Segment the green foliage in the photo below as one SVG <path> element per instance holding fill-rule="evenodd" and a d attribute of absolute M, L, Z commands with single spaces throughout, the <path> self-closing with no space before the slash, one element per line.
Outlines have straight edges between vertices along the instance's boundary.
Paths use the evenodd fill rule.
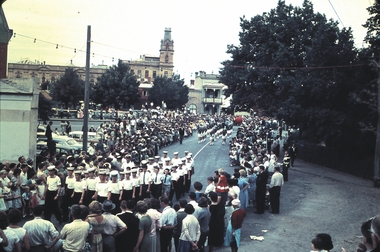
<path fill-rule="evenodd" d="M 375 0 L 374 5 L 367 8 L 367 9 L 370 15 L 370 17 L 363 26 L 367 29 L 367 33 L 365 39 L 366 42 L 370 44 L 371 48 L 376 55 L 376 57 L 379 57 L 380 49 L 380 2 L 379 0 Z"/>
<path fill-rule="evenodd" d="M 46 98 L 45 97 L 42 93 L 39 93 L 38 112 L 38 117 L 42 120 L 46 121 L 49 120 L 50 116 L 54 115 L 53 114 L 52 108 L 53 106 L 53 101 L 50 100 Z"/>
<path fill-rule="evenodd" d="M 51 93 L 53 100 L 64 103 L 67 109 L 70 104 L 74 106 L 78 105 L 79 101 L 84 100 L 84 90 L 85 82 L 81 79 L 79 77 L 73 68 L 66 68 L 64 75 L 59 78 L 55 83 L 52 83 Z"/>
<path fill-rule="evenodd" d="M 180 75 L 173 75 L 173 78 L 159 77 L 155 78 L 153 87 L 149 90 L 149 100 L 156 105 L 161 105 L 164 101 L 168 109 L 173 109 L 182 108 L 188 101 L 188 95 L 189 91 L 188 87 L 184 85 L 184 80 L 180 79 Z"/>
<path fill-rule="evenodd" d="M 351 29 L 338 29 L 338 23 L 327 19 L 324 15 L 314 12 L 311 1 L 305 0 L 302 7 L 295 7 L 285 4 L 285 1 L 279 1 L 276 8 L 250 19 L 241 18 L 240 46 L 229 45 L 226 52 L 231 54 L 231 60 L 224 61 L 220 81 L 228 86 L 225 95 L 232 95 L 232 106 L 239 108 L 258 108 L 267 115 L 276 117 L 280 120 L 284 120 L 290 125 L 297 125 L 305 135 L 317 141 L 323 140 L 329 143 L 334 138 L 341 138 L 348 132 L 356 131 L 358 124 L 349 124 L 353 119 L 350 104 L 350 94 L 357 88 L 354 67 L 348 67 L 357 62 L 357 50 L 355 49 Z"/>
<path fill-rule="evenodd" d="M 96 103 L 101 103 L 104 107 L 108 105 L 112 105 L 116 109 L 132 105 L 140 99 L 140 95 L 138 91 L 139 83 L 136 78 L 136 77 L 128 65 L 119 60 L 118 64 L 111 67 L 101 76 L 98 79 L 97 83 L 94 85 L 92 94 L 89 98 Z"/>

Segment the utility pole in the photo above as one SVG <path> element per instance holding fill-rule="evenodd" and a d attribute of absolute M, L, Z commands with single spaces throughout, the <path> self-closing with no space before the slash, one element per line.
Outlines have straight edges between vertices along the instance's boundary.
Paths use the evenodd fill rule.
<path fill-rule="evenodd" d="M 88 135 L 88 128 L 89 108 L 89 88 L 90 64 L 90 56 L 91 36 L 91 27 L 89 24 L 87 27 L 87 38 L 86 59 L 86 71 L 85 84 L 84 105 L 84 110 L 83 131 L 83 151 L 87 151 Z"/>
<path fill-rule="evenodd" d="M 380 61 L 375 61 L 375 65 L 378 73 L 377 86 L 377 119 L 376 140 L 375 153 L 374 160 L 374 186 L 376 187 L 380 187 Z"/>

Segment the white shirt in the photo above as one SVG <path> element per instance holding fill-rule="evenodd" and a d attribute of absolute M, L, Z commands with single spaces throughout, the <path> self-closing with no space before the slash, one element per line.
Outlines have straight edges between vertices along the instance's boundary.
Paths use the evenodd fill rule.
<path fill-rule="evenodd" d="M 121 187 L 120 183 L 116 182 L 116 183 L 111 182 L 110 184 L 109 182 L 108 192 L 111 192 L 113 194 L 120 194 L 120 190 L 122 190 L 122 185 Z"/>
<path fill-rule="evenodd" d="M 148 185 L 151 180 L 151 172 L 150 174 L 147 170 L 144 174 L 144 172 L 140 173 L 140 177 L 139 175 L 140 181 L 140 185 Z"/>
<path fill-rule="evenodd" d="M 126 190 L 132 190 L 134 185 L 134 181 L 131 179 L 127 180 L 125 179 L 122 181 L 123 185 L 123 189 Z"/>
<path fill-rule="evenodd" d="M 96 189 L 97 180 L 95 178 L 91 179 L 92 178 L 87 178 L 86 181 L 86 185 L 88 190 L 95 191 Z"/>
<path fill-rule="evenodd" d="M 103 197 L 107 197 L 108 193 L 108 187 L 109 187 L 108 183 L 97 183 L 96 186 L 96 190 L 98 194 L 98 196 Z"/>
<path fill-rule="evenodd" d="M 156 174 L 157 173 L 153 173 L 151 177 L 152 179 L 152 184 L 158 184 L 156 185 L 162 184 L 162 175 L 158 173 Z"/>
<path fill-rule="evenodd" d="M 82 193 L 83 189 L 87 188 L 86 187 L 85 181 L 75 181 L 74 184 L 74 192 L 77 193 Z"/>
<path fill-rule="evenodd" d="M 74 177 L 69 178 L 71 177 L 66 177 L 66 179 L 65 184 L 66 184 L 68 189 L 73 189 L 74 187 L 75 177 L 73 176 Z"/>
<path fill-rule="evenodd" d="M 282 186 L 284 183 L 283 175 L 279 172 L 276 172 L 272 175 L 270 185 L 271 188 L 275 186 Z"/>
<path fill-rule="evenodd" d="M 48 190 L 51 191 L 55 191 L 59 189 L 57 188 L 61 186 L 61 181 L 59 177 L 58 176 L 54 176 L 53 178 L 49 176 L 47 178 L 47 182 Z"/>

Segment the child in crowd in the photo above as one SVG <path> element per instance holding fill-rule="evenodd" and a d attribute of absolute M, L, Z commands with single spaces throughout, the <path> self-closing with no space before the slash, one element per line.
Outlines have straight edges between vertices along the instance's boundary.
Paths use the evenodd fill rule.
<path fill-rule="evenodd" d="M 13 179 L 12 177 L 12 182 L 13 184 L 11 188 L 12 192 L 12 208 L 14 208 L 20 210 L 22 213 L 23 207 L 23 205 L 21 197 L 21 191 L 20 187 L 17 182 L 17 179 Z"/>
<path fill-rule="evenodd" d="M 4 200 L 5 194 L 4 196 L 3 190 L 3 186 L 1 180 L 0 183 L 0 211 L 6 211 L 7 209 L 7 207 Z"/>
<path fill-rule="evenodd" d="M 203 187 L 202 183 L 201 183 L 197 181 L 194 183 L 194 187 L 196 196 L 196 200 L 197 202 L 200 197 L 200 193 L 201 195 L 202 193 L 201 191 Z"/>
<path fill-rule="evenodd" d="M 22 195 L 22 201 L 23 207 L 22 211 L 24 219 L 28 214 L 29 216 L 30 195 L 31 197 L 30 189 L 31 188 L 27 186 L 26 188 L 25 186 L 25 191 Z"/>
<path fill-rule="evenodd" d="M 45 200 L 44 195 L 46 184 L 45 185 L 45 180 L 43 178 L 39 178 L 36 183 L 37 183 L 36 191 L 37 193 L 38 205 L 40 205 L 44 206 L 45 204 Z"/>

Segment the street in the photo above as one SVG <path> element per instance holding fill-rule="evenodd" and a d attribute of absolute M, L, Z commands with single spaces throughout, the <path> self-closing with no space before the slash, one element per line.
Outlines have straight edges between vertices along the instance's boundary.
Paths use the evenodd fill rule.
<path fill-rule="evenodd" d="M 355 251 L 357 245 L 361 240 L 360 225 L 367 219 L 379 213 L 380 197 L 380 190 L 373 187 L 373 182 L 305 162 L 297 159 L 294 167 L 289 168 L 289 180 L 282 188 L 280 200 L 280 214 L 276 215 L 271 214 L 267 211 L 261 215 L 254 214 L 254 207 L 247 208 L 247 214 L 242 229 L 242 235 L 240 251 L 311 251 L 311 241 L 317 233 L 327 233 L 332 236 L 334 247 L 333 251 L 341 251 L 342 246 L 348 251 Z M 229 167 L 229 159 L 228 155 L 229 145 L 221 145 L 221 138 L 217 139 L 214 146 L 207 145 L 208 140 L 201 143 L 197 142 L 196 131 L 193 136 L 185 139 L 182 145 L 178 143 L 165 147 L 158 152 L 161 156 L 163 150 L 168 150 L 169 157 L 173 157 L 173 152 L 178 151 L 181 158 L 185 150 L 192 153 L 195 160 L 195 172 L 191 182 L 199 181 L 206 187 L 206 178 L 213 175 L 214 171 L 222 167 L 228 172 L 233 173 L 233 167 Z M 264 241 L 257 241 L 249 239 L 251 235 L 264 236 Z M 81 130 L 74 128 L 81 127 L 80 123 L 72 121 L 73 130 Z M 90 122 L 89 125 L 98 126 L 100 122 Z M 218 251 L 231 251 L 226 247 L 218 249 Z M 60 123 L 55 121 L 54 126 Z"/>
<path fill-rule="evenodd" d="M 307 163 L 296 159 L 295 166 L 289 169 L 289 180 L 283 187 L 281 193 L 280 214 L 276 215 L 270 214 L 268 210 L 264 215 L 253 214 L 254 208 L 248 208 L 246 217 L 242 228 L 242 241 L 239 251 L 311 251 L 311 240 L 319 233 L 328 233 L 332 236 L 334 247 L 333 251 L 341 251 L 342 246 L 348 251 L 356 251 L 356 246 L 361 240 L 360 225 L 367 219 L 379 213 L 380 195 L 379 189 L 373 187 L 372 181 L 365 180 L 326 168 Z M 184 140 L 183 144 L 175 144 L 166 148 L 172 157 L 174 151 L 179 151 L 180 154 L 187 150 L 193 153 L 195 157 L 195 173 L 191 182 L 199 181 L 206 187 L 206 178 L 213 175 L 214 171 L 221 167 L 232 173 L 234 169 L 229 166 L 228 151 L 228 145 L 221 145 L 221 139 L 217 139 L 214 146 L 205 146 L 207 142 L 197 143 L 197 138 L 193 136 Z M 250 239 L 251 235 L 264 236 L 264 241 L 255 241 Z M 217 249 L 219 251 L 230 251 L 229 247 Z"/>

